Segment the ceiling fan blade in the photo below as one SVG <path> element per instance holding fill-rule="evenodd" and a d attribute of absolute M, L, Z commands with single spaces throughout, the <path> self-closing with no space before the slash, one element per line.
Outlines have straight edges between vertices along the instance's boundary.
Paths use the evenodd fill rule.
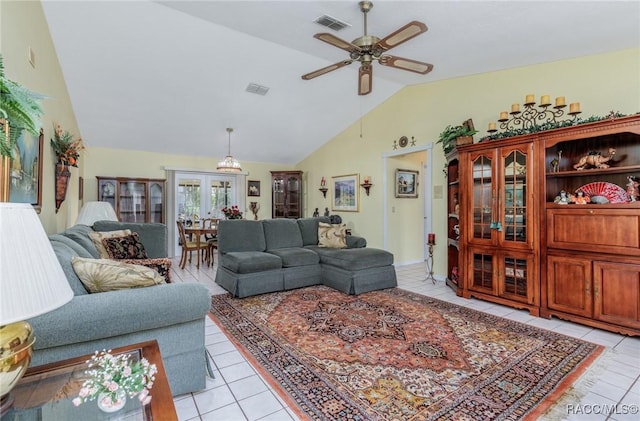
<path fill-rule="evenodd" d="M 357 51 L 360 52 L 361 48 L 353 44 L 335 36 L 329 33 L 318 33 L 314 35 L 314 38 L 318 39 L 339 48 L 349 52 Z"/>
<path fill-rule="evenodd" d="M 358 95 L 365 95 L 369 94 L 372 90 L 372 66 L 367 63 L 363 63 L 360 67 L 359 71 L 358 86 Z"/>
<path fill-rule="evenodd" d="M 302 79 L 307 80 L 317 77 L 350 64 L 354 61 L 352 60 L 346 60 L 339 62 L 323 68 L 317 70 L 309 73 L 302 76 Z"/>
<path fill-rule="evenodd" d="M 377 47 L 385 51 L 390 49 L 419 35 L 427 31 L 428 29 L 424 23 L 417 21 L 412 21 L 382 39 L 375 44 L 374 49 Z"/>
<path fill-rule="evenodd" d="M 392 67 L 417 73 L 422 74 L 426 74 L 433 70 L 433 65 L 428 63 L 418 61 L 395 56 L 388 55 L 384 55 L 380 57 L 379 62 L 382 65 Z"/>

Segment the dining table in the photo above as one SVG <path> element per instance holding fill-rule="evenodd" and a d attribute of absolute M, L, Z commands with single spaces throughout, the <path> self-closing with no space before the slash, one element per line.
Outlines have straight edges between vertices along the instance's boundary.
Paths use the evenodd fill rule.
<path fill-rule="evenodd" d="M 198 251 L 197 268 L 199 268 L 201 259 L 202 259 L 200 255 L 201 251 L 200 247 L 203 236 L 208 235 L 217 236 L 217 227 L 207 227 L 209 228 L 202 227 L 199 223 L 191 226 L 184 226 L 185 235 L 195 237 L 195 241 L 198 246 Z M 211 257 L 207 252 L 204 256 L 208 266 L 212 261 Z M 206 238 L 204 241 L 207 242 Z"/>

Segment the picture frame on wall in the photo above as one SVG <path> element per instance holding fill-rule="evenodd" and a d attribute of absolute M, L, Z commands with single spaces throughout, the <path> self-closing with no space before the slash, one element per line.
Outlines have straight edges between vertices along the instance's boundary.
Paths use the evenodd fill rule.
<path fill-rule="evenodd" d="M 41 211 L 42 203 L 42 165 L 44 133 L 41 128 L 39 135 L 36 136 L 26 130 L 22 130 L 16 141 L 13 158 L 11 159 L 10 172 L 9 201 L 16 203 L 30 203 L 38 213 Z"/>
<path fill-rule="evenodd" d="M 395 180 L 395 198 L 418 198 L 419 175 L 419 171 L 400 169 L 396 169 Z"/>
<path fill-rule="evenodd" d="M 350 174 L 346 175 L 332 177 L 332 211 L 359 212 L 359 174 Z"/>
<path fill-rule="evenodd" d="M 254 180 L 248 180 L 247 195 L 250 196 L 255 197 L 259 197 L 260 195 L 260 181 Z"/>

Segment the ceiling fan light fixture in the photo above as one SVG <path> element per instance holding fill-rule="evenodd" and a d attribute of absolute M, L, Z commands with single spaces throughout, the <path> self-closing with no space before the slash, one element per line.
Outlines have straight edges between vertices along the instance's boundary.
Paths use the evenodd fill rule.
<path fill-rule="evenodd" d="M 231 133 L 233 132 L 233 128 L 227 128 L 226 130 L 228 133 L 229 140 L 228 143 L 228 155 L 222 160 L 218 162 L 217 171 L 223 172 L 238 173 L 242 171 L 240 163 L 231 155 L 230 149 Z"/>

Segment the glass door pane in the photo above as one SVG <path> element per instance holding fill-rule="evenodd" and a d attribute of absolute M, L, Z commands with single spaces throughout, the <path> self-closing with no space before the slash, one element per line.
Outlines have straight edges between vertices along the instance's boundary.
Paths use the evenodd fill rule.
<path fill-rule="evenodd" d="M 119 199 L 120 207 L 120 222 L 138 222 L 142 223 L 146 222 L 146 188 L 144 183 L 130 182 L 122 182 L 120 185 Z"/>
<path fill-rule="evenodd" d="M 209 181 L 210 190 L 208 208 L 207 213 L 213 218 L 224 218 L 224 215 L 221 210 L 226 207 L 230 207 L 235 204 L 233 201 L 233 190 L 231 181 L 214 179 Z"/>
<path fill-rule="evenodd" d="M 528 294 L 528 287 L 527 283 L 528 267 L 526 258 L 517 258 L 509 256 L 505 256 L 503 259 L 504 271 L 504 281 L 502 294 L 512 296 L 511 298 L 517 298 L 526 301 Z"/>
<path fill-rule="evenodd" d="M 201 213 L 201 186 L 202 180 L 198 178 L 194 178 L 188 179 L 184 178 L 180 178 L 177 183 L 176 204 L 176 219 L 181 219 L 187 221 L 193 220 L 200 217 Z"/>
<path fill-rule="evenodd" d="M 526 233 L 526 189 L 527 157 L 525 153 L 517 150 L 511 152 L 503 158 L 504 170 L 504 186 L 502 212 L 504 216 L 503 233 L 505 241 L 524 242 L 527 240 Z"/>
<path fill-rule="evenodd" d="M 493 189 L 492 178 L 492 159 L 486 156 L 479 156 L 473 163 L 472 169 L 473 173 L 473 193 L 472 197 L 473 227 L 473 238 L 484 239 L 491 239 L 493 225 L 492 222 L 496 220 L 494 217 L 493 200 L 492 193 Z"/>
<path fill-rule="evenodd" d="M 275 178 L 272 183 L 273 184 L 272 188 L 273 212 L 273 218 L 281 218 L 286 217 L 286 203 L 285 180 L 282 178 Z"/>
<path fill-rule="evenodd" d="M 493 255 L 489 254 L 473 253 L 472 289 L 479 290 L 477 289 L 493 291 L 494 285 L 494 280 Z"/>
<path fill-rule="evenodd" d="M 300 210 L 298 208 L 298 204 L 300 201 L 299 195 L 300 193 L 300 181 L 298 177 L 289 177 L 287 180 L 288 201 L 287 206 L 287 213 L 286 217 L 295 217 L 300 214 Z"/>
<path fill-rule="evenodd" d="M 164 197 L 164 183 L 158 182 L 151 182 L 149 186 L 149 190 L 150 198 L 149 196 L 150 208 L 150 222 L 155 223 L 164 223 L 164 215 L 163 211 Z"/>

